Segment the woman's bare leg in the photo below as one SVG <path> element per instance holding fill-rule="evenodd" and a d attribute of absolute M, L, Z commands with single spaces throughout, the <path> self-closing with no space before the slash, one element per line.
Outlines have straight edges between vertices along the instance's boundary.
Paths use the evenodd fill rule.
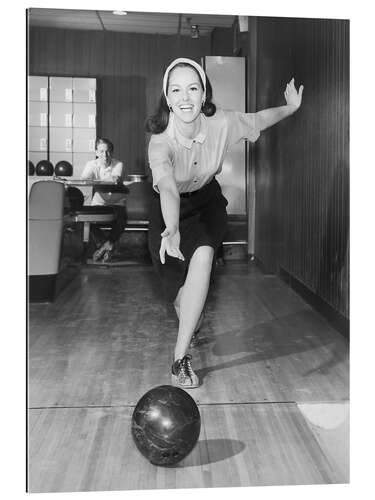
<path fill-rule="evenodd" d="M 194 336 L 196 336 L 195 345 L 199 344 L 198 343 L 197 336 L 203 322 L 204 316 L 203 311 L 203 309 L 196 325 L 195 326 L 192 339 L 191 342 L 195 341 L 194 340 Z M 175 310 L 178 320 L 180 319 L 180 303 L 183 286 L 179 289 L 179 291 L 174 302 L 174 306 Z M 192 345 L 190 342 L 190 347 L 192 347 Z"/>
<path fill-rule="evenodd" d="M 181 297 L 183 289 L 183 285 L 179 290 L 175 300 L 174 302 L 174 306 L 176 314 L 179 320 L 180 316 L 180 305 Z"/>
<path fill-rule="evenodd" d="M 203 309 L 206 299 L 209 287 L 211 270 L 214 251 L 212 247 L 208 246 L 201 246 L 196 249 L 190 261 L 188 272 L 184 285 L 180 289 L 176 298 L 175 305 L 176 311 L 179 316 L 179 327 L 177 340 L 175 348 L 175 360 L 183 358 L 187 352 L 191 338 L 193 334 Z"/>

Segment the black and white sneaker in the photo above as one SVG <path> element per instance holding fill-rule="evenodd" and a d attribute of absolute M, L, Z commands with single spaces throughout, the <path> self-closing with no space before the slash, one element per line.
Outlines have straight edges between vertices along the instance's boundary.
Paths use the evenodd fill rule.
<path fill-rule="evenodd" d="M 172 381 L 172 385 L 180 387 L 184 389 L 188 389 L 195 388 L 199 386 L 199 381 L 198 377 L 193 370 L 191 366 L 191 355 L 187 354 L 181 359 L 175 361 L 172 365 L 172 376 L 171 374 Z"/>

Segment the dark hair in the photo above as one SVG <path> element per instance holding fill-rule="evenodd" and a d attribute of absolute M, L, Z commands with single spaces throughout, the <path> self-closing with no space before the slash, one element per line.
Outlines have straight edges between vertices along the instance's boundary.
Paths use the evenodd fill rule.
<path fill-rule="evenodd" d="M 99 144 L 106 144 L 110 153 L 112 154 L 114 149 L 113 143 L 112 143 L 109 139 L 100 137 L 96 139 L 95 144 L 95 150 L 96 150 Z"/>
<path fill-rule="evenodd" d="M 170 112 L 164 92 L 161 94 L 156 112 L 147 119 L 145 125 L 146 131 L 155 134 L 161 133 L 167 128 L 169 121 L 169 114 Z M 201 109 L 202 113 L 206 116 L 213 116 L 216 111 L 216 107 L 214 103 L 212 103 L 212 86 L 206 74 L 206 98 Z M 168 92 L 169 79 L 170 73 L 177 67 L 188 67 L 193 69 L 197 74 L 202 87 L 204 88 L 202 80 L 199 74 L 193 66 L 187 63 L 178 63 L 169 73 L 166 87 Z"/>

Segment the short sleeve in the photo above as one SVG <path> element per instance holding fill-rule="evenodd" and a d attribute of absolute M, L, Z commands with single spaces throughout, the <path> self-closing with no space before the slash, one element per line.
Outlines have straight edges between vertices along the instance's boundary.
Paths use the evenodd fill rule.
<path fill-rule="evenodd" d="M 161 178 L 169 175 L 173 176 L 172 153 L 171 147 L 165 139 L 154 135 L 151 138 L 148 149 L 149 164 L 152 172 L 153 183 L 153 187 L 155 191 L 159 192 L 157 185 Z"/>
<path fill-rule="evenodd" d="M 89 161 L 85 166 L 83 171 L 81 175 L 81 179 L 87 180 L 90 179 L 94 179 L 95 175 L 94 170 L 94 163 L 93 161 Z"/>
<path fill-rule="evenodd" d="M 119 161 L 117 161 L 117 162 L 113 168 L 112 171 L 112 175 L 115 176 L 119 176 L 123 180 L 125 176 L 124 174 L 124 170 L 123 163 Z"/>
<path fill-rule="evenodd" d="M 234 111 L 225 111 L 225 115 L 228 123 L 228 144 L 231 145 L 236 143 L 243 139 L 247 139 L 252 142 L 255 142 L 258 138 L 260 134 L 260 130 L 258 121 L 256 113 L 245 113 Z"/>

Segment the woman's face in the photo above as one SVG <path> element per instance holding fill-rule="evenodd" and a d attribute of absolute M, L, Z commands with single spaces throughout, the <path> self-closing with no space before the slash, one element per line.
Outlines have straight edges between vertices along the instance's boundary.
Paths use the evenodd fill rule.
<path fill-rule="evenodd" d="M 172 108 L 172 110 L 176 117 L 185 123 L 192 123 L 199 115 L 203 101 L 203 91 L 198 74 L 194 69 L 187 67 L 177 67 L 170 72 L 167 99 L 169 104 Z"/>
<path fill-rule="evenodd" d="M 103 143 L 99 143 L 96 149 L 96 154 L 99 159 L 100 160 L 104 163 L 108 165 L 110 164 L 112 158 L 111 153 L 109 149 L 107 144 Z"/>

